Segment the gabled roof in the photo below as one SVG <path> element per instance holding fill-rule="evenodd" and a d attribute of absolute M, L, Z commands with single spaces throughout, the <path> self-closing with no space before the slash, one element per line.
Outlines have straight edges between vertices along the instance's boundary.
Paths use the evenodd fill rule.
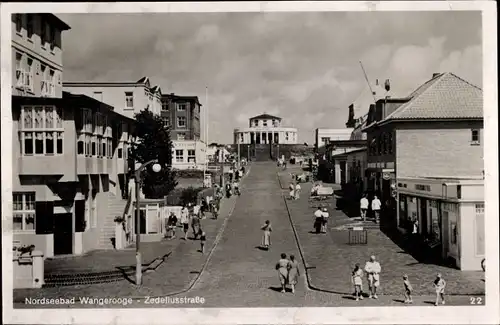
<path fill-rule="evenodd" d="M 395 120 L 428 119 L 456 119 L 483 118 L 483 97 L 482 90 L 478 87 L 464 80 L 450 72 L 437 75 L 418 88 L 409 96 L 410 100 L 402 105 L 384 119 L 384 121 Z"/>
<path fill-rule="evenodd" d="M 267 119 L 271 119 L 282 120 L 282 118 L 275 116 L 264 113 L 265 114 L 263 114 L 249 118 L 252 119 L 262 119 L 266 118 Z"/>
<path fill-rule="evenodd" d="M 160 95 L 162 94 L 160 86 L 156 85 L 158 86 L 154 86 L 152 89 L 154 93 L 159 93 Z"/>
<path fill-rule="evenodd" d="M 149 89 L 150 85 L 150 82 L 148 77 L 143 77 L 136 82 L 140 84 L 145 84 Z"/>

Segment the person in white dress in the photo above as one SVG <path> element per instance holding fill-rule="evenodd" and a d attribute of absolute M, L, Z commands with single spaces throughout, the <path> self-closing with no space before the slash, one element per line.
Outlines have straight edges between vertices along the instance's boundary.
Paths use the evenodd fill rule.
<path fill-rule="evenodd" d="M 299 183 L 298 182 L 295 186 L 295 200 L 298 200 L 300 197 L 301 187 Z"/>
<path fill-rule="evenodd" d="M 370 294 L 370 298 L 377 299 L 378 297 L 376 293 L 377 293 L 377 288 L 379 287 L 380 283 L 380 277 L 381 267 L 380 262 L 376 261 L 376 257 L 372 255 L 369 260 L 365 265 L 365 269 L 364 269 L 367 275 Z"/>
<path fill-rule="evenodd" d="M 376 195 L 374 197 L 371 203 L 371 207 L 374 213 L 376 223 L 379 223 L 380 218 L 381 202 Z"/>

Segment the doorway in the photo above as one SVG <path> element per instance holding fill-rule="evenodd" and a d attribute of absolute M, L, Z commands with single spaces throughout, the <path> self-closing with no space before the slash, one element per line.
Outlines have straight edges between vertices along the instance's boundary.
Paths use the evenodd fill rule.
<path fill-rule="evenodd" d="M 54 255 L 58 255 L 73 254 L 73 218 L 72 213 L 63 213 L 59 214 L 54 214 Z"/>

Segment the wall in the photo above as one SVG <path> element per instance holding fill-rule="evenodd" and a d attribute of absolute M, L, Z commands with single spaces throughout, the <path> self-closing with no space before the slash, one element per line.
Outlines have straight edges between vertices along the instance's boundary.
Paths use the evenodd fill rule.
<path fill-rule="evenodd" d="M 482 128 L 482 123 L 456 124 L 453 125 L 441 123 L 439 124 L 428 124 L 424 126 L 415 126 L 411 128 L 399 129 L 396 132 L 396 143 L 397 148 L 396 155 L 397 177 L 408 177 L 417 176 L 421 177 L 432 176 L 482 176 L 482 172 L 484 168 L 483 155 L 483 133 L 481 130 L 481 138 L 480 145 L 471 145 L 471 128 Z"/>
<path fill-rule="evenodd" d="M 85 84 L 81 86 L 67 83 L 69 84 L 64 84 L 64 90 L 76 94 L 83 94 L 93 98 L 95 97 L 94 92 L 102 92 L 102 101 L 99 97 L 95 99 L 113 107 L 115 112 L 130 118 L 134 118 L 134 115 L 145 109 L 149 103 L 147 96 L 145 94 L 145 86 L 141 84 L 133 85 L 134 84 L 126 85 L 114 85 L 112 86 Z M 125 92 L 133 92 L 133 108 L 126 108 L 126 101 Z"/>
<path fill-rule="evenodd" d="M 315 134 L 315 140 L 316 148 L 319 148 L 325 145 L 327 143 L 322 139 L 324 138 L 328 138 L 330 142 L 331 141 L 340 140 L 349 140 L 354 129 L 352 128 L 347 128 L 343 129 L 316 129 Z"/>
<path fill-rule="evenodd" d="M 41 251 L 44 255 L 44 257 L 54 257 L 53 242 L 53 234 L 38 235 L 34 233 L 19 233 L 13 232 L 13 241 L 19 241 L 19 246 L 24 246 L 35 245 L 35 251 Z"/>
<path fill-rule="evenodd" d="M 481 261 L 485 256 L 484 254 L 480 255 L 476 253 L 477 243 L 475 203 L 462 203 L 460 207 L 460 246 L 459 246 L 461 258 L 460 259 L 460 269 L 464 271 L 473 270 L 481 270 Z"/>

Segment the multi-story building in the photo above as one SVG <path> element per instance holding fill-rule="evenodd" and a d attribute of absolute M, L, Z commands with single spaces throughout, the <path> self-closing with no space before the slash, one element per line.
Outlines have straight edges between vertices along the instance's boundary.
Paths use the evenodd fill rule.
<path fill-rule="evenodd" d="M 64 90 L 73 93 L 86 95 L 106 104 L 114 107 L 115 111 L 127 117 L 132 118 L 138 113 L 147 108 L 155 114 L 160 114 L 162 106 L 162 95 L 160 86 L 152 86 L 148 77 L 144 77 L 135 82 L 63 82 Z"/>
<path fill-rule="evenodd" d="M 59 80 L 63 78 L 61 32 L 70 28 L 56 16 L 48 14 L 13 15 L 12 41 L 13 59 L 22 58 L 13 75 L 12 91 L 13 145 L 13 229 L 15 245 L 35 245 L 35 249 L 43 252 L 45 257 L 63 254 L 79 254 L 97 248 L 112 247 L 111 239 L 114 235 L 114 216 L 123 214 L 126 202 L 120 193 L 128 191 L 120 180 L 128 170 L 126 155 L 127 143 L 131 142 L 129 131 L 134 121 L 114 111 L 112 107 L 85 95 L 75 95 L 62 91 Z M 55 75 L 55 80 L 46 78 Z"/>
<path fill-rule="evenodd" d="M 170 126 L 170 132 L 172 140 L 194 140 L 196 141 L 201 139 L 201 105 L 197 96 L 180 96 L 173 93 L 166 95 L 162 95 L 161 100 L 161 115 L 167 122 Z"/>
<path fill-rule="evenodd" d="M 350 140 L 353 128 L 334 129 L 318 128 L 315 131 L 315 148 L 318 149 L 328 144 L 333 141 L 341 141 Z"/>
<path fill-rule="evenodd" d="M 282 118 L 264 113 L 249 119 L 249 128 L 236 128 L 234 131 L 234 144 L 297 144 L 298 138 L 298 133 L 296 128 L 282 126 Z"/>
<path fill-rule="evenodd" d="M 202 123 L 201 118 L 201 105 L 197 96 L 181 96 L 172 94 L 163 95 L 161 99 L 161 115 L 170 127 L 170 133 L 173 145 L 172 160 L 172 167 L 175 169 L 202 169 L 206 167 L 207 155 L 207 143 L 201 133 L 201 127 Z"/>
<path fill-rule="evenodd" d="M 366 126 L 363 131 L 367 133 L 368 147 L 368 167 L 366 171 L 368 189 L 382 197 L 382 201 L 387 207 L 395 204 L 394 200 L 396 179 L 407 177 L 469 178 L 474 177 L 482 177 L 484 167 L 483 160 L 483 98 L 481 89 L 451 73 L 436 73 L 425 83 L 407 97 L 382 99 L 371 105 Z M 391 227 L 396 226 L 395 207 L 385 212 Z"/>

